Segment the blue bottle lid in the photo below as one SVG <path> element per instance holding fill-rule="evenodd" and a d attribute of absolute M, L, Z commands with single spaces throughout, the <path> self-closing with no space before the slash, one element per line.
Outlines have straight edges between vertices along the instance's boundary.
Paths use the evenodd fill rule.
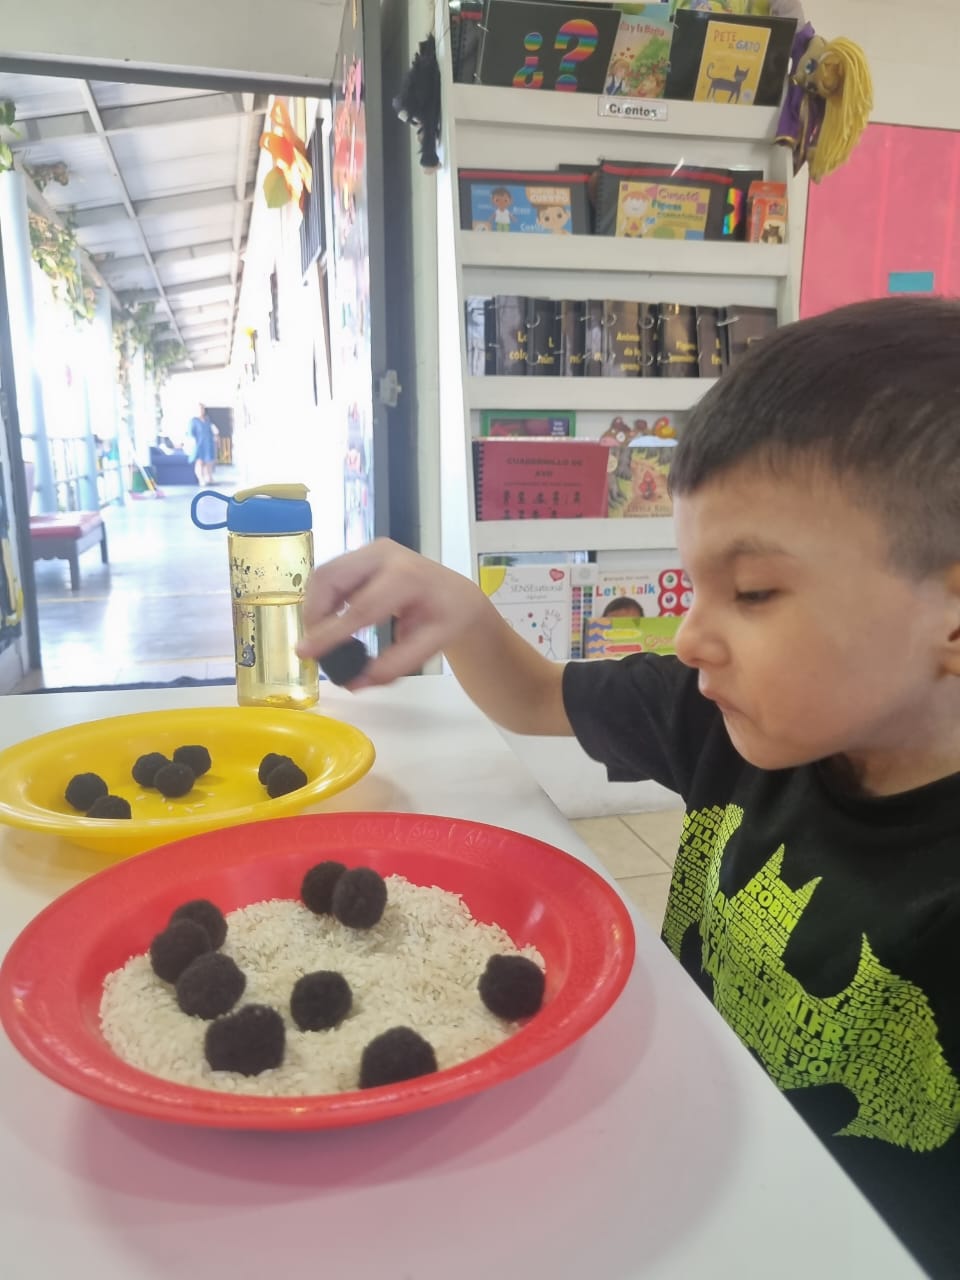
<path fill-rule="evenodd" d="M 309 489 L 301 484 L 267 485 L 239 491 L 231 497 L 212 490 L 203 490 L 195 496 L 191 504 L 191 517 L 194 524 L 201 529 L 217 529 L 226 527 L 231 532 L 268 535 L 301 533 L 312 530 L 312 510 L 306 498 Z M 215 498 L 226 505 L 226 518 L 217 522 L 205 522 L 198 517 L 199 502 Z"/>

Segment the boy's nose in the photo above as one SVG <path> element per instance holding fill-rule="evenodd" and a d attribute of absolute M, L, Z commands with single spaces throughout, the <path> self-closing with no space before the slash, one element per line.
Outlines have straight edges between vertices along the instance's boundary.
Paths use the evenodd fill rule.
<path fill-rule="evenodd" d="M 694 669 L 721 666 L 726 659 L 726 647 L 714 630 L 705 623 L 701 609 L 694 603 L 689 612 L 684 615 L 675 640 L 676 653 L 681 662 Z"/>

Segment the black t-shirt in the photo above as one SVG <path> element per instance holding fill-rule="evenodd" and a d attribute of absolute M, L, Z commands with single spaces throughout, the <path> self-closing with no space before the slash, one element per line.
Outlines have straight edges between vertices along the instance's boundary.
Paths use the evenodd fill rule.
<path fill-rule="evenodd" d="M 567 664 L 563 687 L 566 712 L 584 750 L 607 766 L 610 780 L 655 780 L 683 796 L 687 809 L 663 929 L 663 939 L 827 1147 L 933 1276 L 957 1278 L 960 1268 L 960 774 L 890 798 L 858 795 L 840 785 L 824 764 L 767 772 L 747 764 L 733 748 L 718 709 L 698 693 L 697 673 L 670 656 L 634 655 L 621 660 Z"/>

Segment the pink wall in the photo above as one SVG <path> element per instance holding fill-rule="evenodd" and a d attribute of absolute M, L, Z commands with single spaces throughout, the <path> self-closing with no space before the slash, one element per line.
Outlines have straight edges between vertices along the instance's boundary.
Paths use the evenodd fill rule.
<path fill-rule="evenodd" d="M 960 294 L 960 131 L 871 124 L 849 162 L 818 185 L 810 185 L 800 307 L 801 316 L 813 315 L 849 302 L 896 293 Z"/>

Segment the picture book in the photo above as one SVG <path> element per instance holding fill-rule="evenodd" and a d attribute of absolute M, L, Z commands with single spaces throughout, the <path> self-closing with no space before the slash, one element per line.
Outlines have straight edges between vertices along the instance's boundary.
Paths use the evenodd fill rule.
<path fill-rule="evenodd" d="M 479 571 L 480 586 L 513 630 L 522 637 L 548 659 L 565 662 L 570 656 L 571 618 L 571 565 L 558 563 L 550 565 L 480 566 Z"/>
<path fill-rule="evenodd" d="M 672 454 L 676 441 L 645 436 L 633 438 L 627 445 L 611 449 L 608 474 L 609 481 L 608 516 L 617 518 L 667 517 L 673 515 L 673 505 L 668 490 L 667 481 Z"/>
<path fill-rule="evenodd" d="M 695 8 L 678 8 L 674 17 L 675 26 L 665 97 L 729 105 L 777 106 L 780 102 L 789 68 L 792 46 L 797 26 L 797 18 L 783 18 L 742 13 L 731 14 L 706 10 L 699 5 Z"/>
<path fill-rule="evenodd" d="M 543 3 L 538 0 L 488 0 L 483 24 L 484 34 L 479 66 L 479 83 L 535 90 L 549 90 L 601 94 L 618 29 L 620 16 L 618 10 L 594 4 Z"/>
<path fill-rule="evenodd" d="M 747 220 L 747 191 L 752 182 L 763 178 L 762 171 L 677 164 L 673 165 L 605 160 L 600 164 L 596 178 L 596 234 L 673 239 L 745 239 Z"/>
<path fill-rule="evenodd" d="M 492 322 L 493 372 L 499 376 L 524 376 L 527 372 L 527 300 L 525 296 L 511 295 L 498 295 L 493 298 Z"/>
<path fill-rule="evenodd" d="M 547 298 L 529 297 L 527 301 L 527 352 L 528 374 L 535 376 L 558 376 L 560 372 L 560 348 L 561 344 L 559 304 L 555 300 Z"/>
<path fill-rule="evenodd" d="M 564 300 L 559 303 L 560 313 L 560 338 L 561 342 L 560 361 L 560 376 L 583 376 L 585 363 L 585 303 L 577 300 Z"/>
<path fill-rule="evenodd" d="M 472 295 L 465 299 L 465 327 L 467 370 L 469 376 L 482 376 L 496 373 L 493 298 L 488 296 Z"/>
<path fill-rule="evenodd" d="M 719 313 L 717 307 L 699 306 L 696 309 L 696 332 L 699 376 L 703 378 L 719 377 L 724 368 L 724 346 L 719 325 Z"/>
<path fill-rule="evenodd" d="M 606 316 L 603 338 L 603 351 L 602 376 L 637 377 L 642 374 L 640 320 L 641 303 L 621 300 L 605 300 L 604 304 Z"/>
<path fill-rule="evenodd" d="M 692 591 L 689 580 L 679 565 L 674 552 L 637 552 L 627 567 L 608 567 L 597 564 L 575 565 L 571 571 L 574 614 L 579 614 L 581 622 L 580 643 L 574 642 L 573 657 L 588 656 L 585 650 L 588 624 L 593 620 L 608 623 L 674 619 L 677 626 L 682 615 L 691 607 Z"/>
<path fill-rule="evenodd" d="M 459 170 L 461 229 L 487 232 L 557 235 L 586 234 L 590 229 L 586 189 L 590 178 L 585 173 L 470 170 Z"/>
<path fill-rule="evenodd" d="M 787 187 L 785 183 L 769 182 L 753 182 L 748 191 L 748 227 L 747 238 L 750 242 L 780 244 L 786 243 L 787 233 Z"/>
<path fill-rule="evenodd" d="M 608 95 L 653 98 L 663 98 L 666 85 L 673 28 L 671 5 L 656 3 L 643 6 L 641 13 L 622 13 L 608 68 L 604 92 Z"/>
<path fill-rule="evenodd" d="M 694 92 L 694 101 L 715 101 L 750 105 L 755 100 L 770 36 L 769 29 L 751 28 L 729 21 L 708 22 L 697 83 Z"/>
<path fill-rule="evenodd" d="M 727 367 L 733 367 L 742 359 L 753 345 L 773 333 L 778 326 L 778 316 L 775 308 L 736 305 L 721 309 L 721 322 Z"/>
<path fill-rule="evenodd" d="M 585 621 L 581 656 L 588 660 L 617 659 L 636 653 L 657 653 L 663 655 L 675 655 L 675 638 L 682 621 L 680 617 L 639 618 L 620 616 L 621 617 L 591 618 Z"/>
<path fill-rule="evenodd" d="M 699 352 L 696 307 L 673 303 L 660 303 L 657 336 L 657 360 L 659 377 L 696 377 L 699 373 Z"/>
<path fill-rule="evenodd" d="M 599 442 L 556 439 L 507 439 L 490 437 L 473 441 L 475 495 L 478 520 L 599 518 L 607 515 L 607 478 L 609 447 Z"/>
<path fill-rule="evenodd" d="M 552 437 L 557 438 L 574 436 L 576 416 L 573 412 L 561 411 L 539 414 L 504 411 L 485 411 L 482 416 L 481 434 L 486 437 Z"/>

